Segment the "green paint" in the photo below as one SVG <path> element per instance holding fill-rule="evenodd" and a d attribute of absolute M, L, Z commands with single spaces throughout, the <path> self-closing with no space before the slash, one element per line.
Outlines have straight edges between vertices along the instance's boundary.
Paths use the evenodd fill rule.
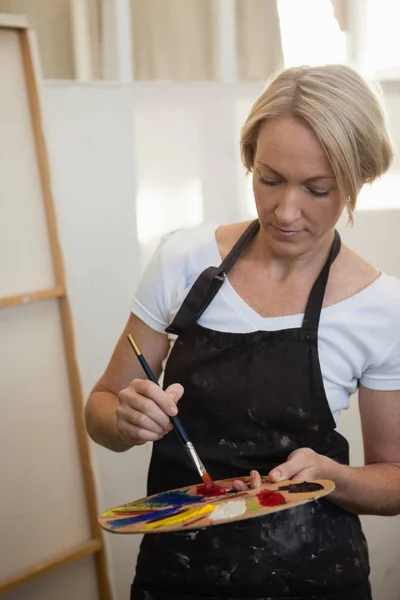
<path fill-rule="evenodd" d="M 251 511 L 255 511 L 259 509 L 259 504 L 256 500 L 252 499 L 249 499 L 247 502 L 247 508 Z"/>

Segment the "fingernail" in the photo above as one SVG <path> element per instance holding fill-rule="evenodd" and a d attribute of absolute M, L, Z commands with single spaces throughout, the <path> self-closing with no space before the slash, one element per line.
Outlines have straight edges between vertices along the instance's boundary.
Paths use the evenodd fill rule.
<path fill-rule="evenodd" d="M 281 471 L 278 470 L 271 472 L 271 474 L 270 474 L 273 478 L 278 480 L 278 481 L 282 479 L 282 475 Z"/>
<path fill-rule="evenodd" d="M 178 411 L 176 406 L 174 405 L 170 405 L 169 410 L 170 417 L 171 416 L 175 416 L 176 415 Z"/>

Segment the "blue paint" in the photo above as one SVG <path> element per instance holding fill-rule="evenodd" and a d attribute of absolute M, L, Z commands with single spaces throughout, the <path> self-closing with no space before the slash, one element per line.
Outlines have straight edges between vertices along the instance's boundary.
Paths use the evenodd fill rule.
<path fill-rule="evenodd" d="M 184 505 L 192 504 L 200 502 L 204 502 L 204 496 L 190 496 L 187 492 L 183 491 L 173 491 L 171 492 L 164 492 L 159 494 L 153 498 L 146 499 L 146 503 L 148 503 L 150 507 L 167 506 L 172 506 L 176 507 Z"/>
<path fill-rule="evenodd" d="M 138 523 L 148 521 L 154 521 L 159 520 L 165 517 L 170 516 L 179 512 L 179 507 L 172 507 L 160 510 L 147 511 L 142 514 L 134 516 L 127 517 L 123 517 L 113 520 L 106 522 L 112 529 L 117 529 Z"/>

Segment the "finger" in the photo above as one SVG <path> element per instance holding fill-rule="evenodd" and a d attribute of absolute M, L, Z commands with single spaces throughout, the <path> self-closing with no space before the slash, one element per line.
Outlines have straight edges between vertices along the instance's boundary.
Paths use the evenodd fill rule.
<path fill-rule="evenodd" d="M 163 435 L 156 434 L 156 433 L 139 428 L 126 422 L 124 422 L 119 425 L 119 430 L 122 440 L 131 445 L 139 445 L 143 444 L 147 442 L 153 442 L 157 441 L 163 437 Z"/>
<path fill-rule="evenodd" d="M 184 391 L 183 385 L 175 383 L 173 384 L 172 384 L 166 388 L 165 393 L 172 399 L 175 404 L 177 404 L 183 395 Z"/>
<path fill-rule="evenodd" d="M 164 413 L 160 407 L 151 399 L 142 397 L 137 397 L 136 410 L 146 416 L 158 425 L 165 432 L 169 431 L 171 427 L 170 417 Z M 134 423 L 137 424 L 141 423 Z"/>
<path fill-rule="evenodd" d="M 170 422 L 169 418 L 155 402 L 153 399 L 138 393 L 137 388 L 141 388 L 135 381 L 127 388 L 121 391 L 118 396 L 120 401 L 120 406 L 117 415 L 123 419 L 124 417 L 130 422 L 135 425 L 140 426 L 141 424 L 138 420 L 139 418 L 137 414 L 134 418 L 134 411 L 143 414 L 156 423 L 164 432 L 170 430 Z"/>
<path fill-rule="evenodd" d="M 163 427 L 146 414 L 142 412 L 135 410 L 130 410 L 125 415 L 125 420 L 140 429 L 144 429 L 160 435 L 164 435 L 168 430 L 170 423 Z"/>
<path fill-rule="evenodd" d="M 232 488 L 237 492 L 245 491 L 249 489 L 249 485 L 244 482 L 240 480 L 234 480 L 232 484 Z"/>
<path fill-rule="evenodd" d="M 175 416 L 178 412 L 175 399 L 182 396 L 183 392 L 183 387 L 178 384 L 173 384 L 174 386 L 171 394 L 166 392 L 159 386 L 153 382 L 148 380 L 142 380 L 138 379 L 133 381 L 131 385 L 133 386 L 137 393 L 145 397 L 152 399 L 167 416 Z"/>
<path fill-rule="evenodd" d="M 312 453 L 300 449 L 293 452 L 285 463 L 283 463 L 271 471 L 270 470 L 269 476 L 272 482 L 277 482 L 294 478 L 307 469 L 311 468 L 313 466 Z"/>
<path fill-rule="evenodd" d="M 250 482 L 249 486 L 251 489 L 255 489 L 261 486 L 262 480 L 261 481 L 261 476 L 259 472 L 255 470 L 252 470 L 250 474 Z"/>

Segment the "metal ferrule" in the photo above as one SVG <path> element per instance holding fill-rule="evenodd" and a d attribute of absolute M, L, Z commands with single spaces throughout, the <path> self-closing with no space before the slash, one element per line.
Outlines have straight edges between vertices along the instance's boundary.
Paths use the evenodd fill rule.
<path fill-rule="evenodd" d="M 206 472 L 206 470 L 199 457 L 192 443 L 190 442 L 189 442 L 185 444 L 185 447 L 191 459 L 195 465 L 200 475 L 203 476 Z"/>

